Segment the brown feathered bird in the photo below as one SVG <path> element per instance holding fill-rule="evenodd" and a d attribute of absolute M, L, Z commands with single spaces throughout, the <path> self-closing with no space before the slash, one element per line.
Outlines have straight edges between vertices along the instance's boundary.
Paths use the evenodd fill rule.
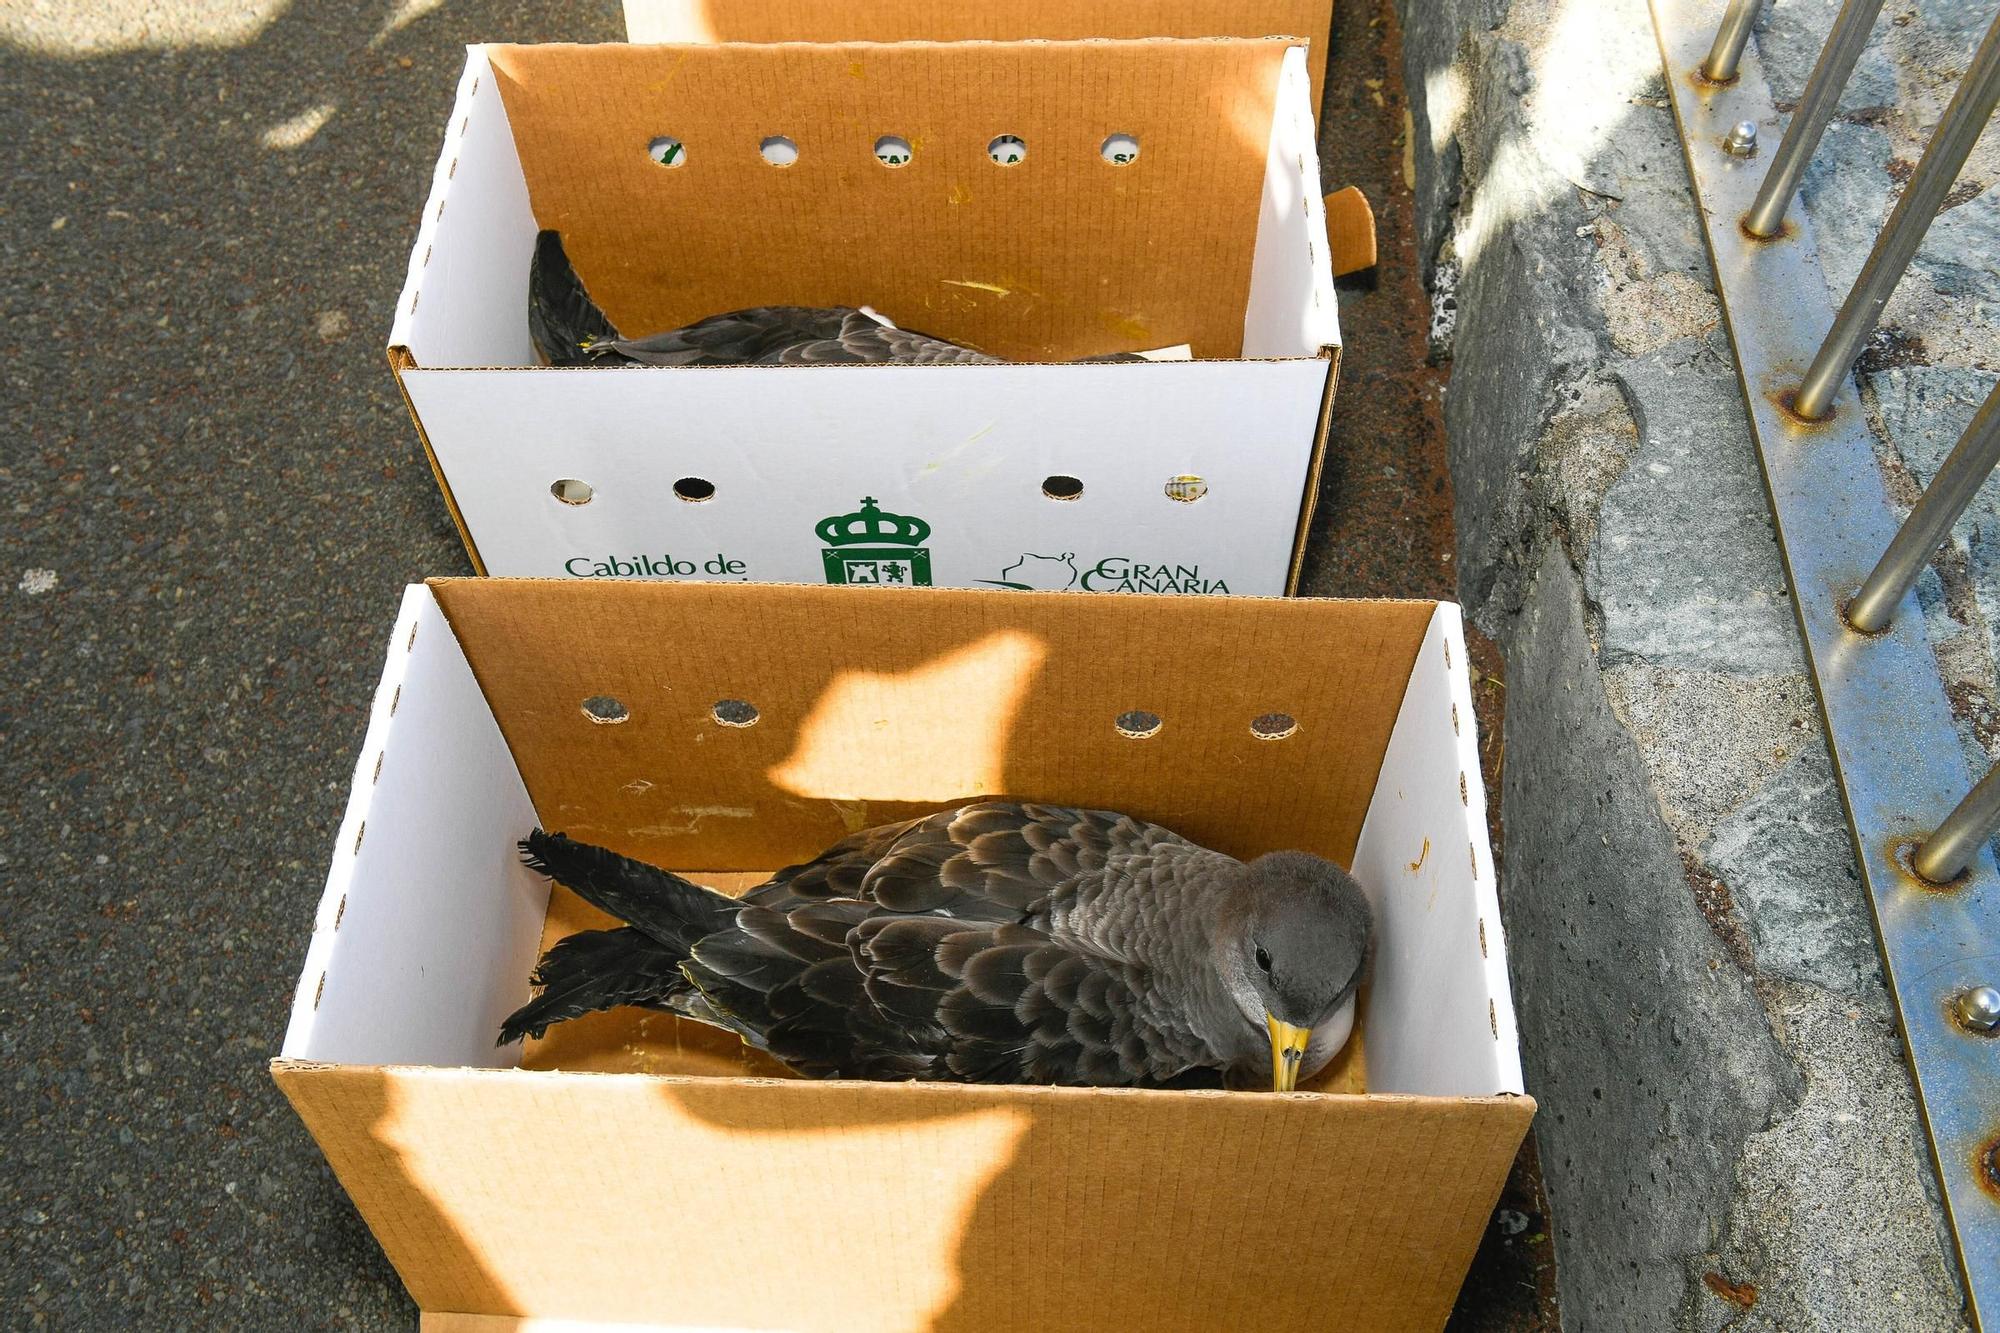
<path fill-rule="evenodd" d="M 729 1030 L 804 1076 L 1153 1087 L 1214 1085 L 1290 1089 L 1325 1066 L 1350 1037 L 1356 993 L 1371 954 L 1372 914 L 1356 882 L 1335 863 L 1301 852 L 1275 852 L 1246 863 L 1199 846 L 1160 826 L 1112 812 L 984 801 L 855 834 L 736 900 L 618 854 L 537 830 L 521 843 L 528 863 L 628 925 L 569 936 L 544 954 L 532 978 L 542 991 L 503 1023 L 502 1045 L 589 1012 L 628 1004 L 669 1011 Z"/>
<path fill-rule="evenodd" d="M 529 327 L 539 360 L 548 366 L 703 366 L 850 364 L 1002 364 L 1000 359 L 926 333 L 899 328 L 868 310 L 849 307 L 760 306 L 721 313 L 674 330 L 631 338 L 624 338 L 589 294 L 569 261 L 559 233 L 545 229 L 538 234 L 529 280 Z M 1117 353 L 1085 360 L 1111 362 L 1146 360 L 1134 354 Z"/>

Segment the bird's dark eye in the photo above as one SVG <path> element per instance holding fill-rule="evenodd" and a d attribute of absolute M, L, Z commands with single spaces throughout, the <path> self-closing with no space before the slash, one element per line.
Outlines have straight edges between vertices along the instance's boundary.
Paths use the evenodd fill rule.
<path fill-rule="evenodd" d="M 1258 967 L 1267 973 L 1271 970 L 1271 959 L 1267 951 L 1259 945 L 1255 951 L 1255 960 Z"/>

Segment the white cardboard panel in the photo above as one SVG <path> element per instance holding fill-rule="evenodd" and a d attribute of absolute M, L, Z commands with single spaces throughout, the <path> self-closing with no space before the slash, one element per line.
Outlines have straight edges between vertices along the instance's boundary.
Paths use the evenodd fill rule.
<path fill-rule="evenodd" d="M 1485 812 L 1485 804 L 1459 608 L 1440 604 L 1419 653 L 1357 846 L 1353 870 L 1377 910 L 1378 942 L 1365 1031 L 1369 1091 L 1427 1095 L 1483 1096 L 1524 1091 Z"/>
<path fill-rule="evenodd" d="M 537 821 L 517 769 L 459 645 L 427 587 L 407 588 L 350 794 L 283 1047 L 283 1056 L 339 1063 L 511 1067 L 520 1049 L 494 1046 L 501 1018 L 525 1000 L 550 892 L 547 883 L 521 866 L 515 844 Z"/>
<path fill-rule="evenodd" d="M 1321 359 L 1067 366 L 772 367 L 660 370 L 412 370 L 402 377 L 489 573 L 514 576 L 582 577 L 613 559 L 649 558 L 653 576 L 819 583 L 830 581 L 819 522 L 857 511 L 863 500 L 930 525 L 923 549 L 932 585 L 1118 589 L 1133 565 L 1176 567 L 1173 577 L 1124 590 L 1282 595 L 1329 362 Z M 1205 478 L 1209 492 L 1193 504 L 1168 499 L 1167 482 L 1183 474 Z M 561 478 L 579 478 L 596 489 L 587 505 L 562 504 L 549 490 Z M 714 484 L 714 498 L 693 504 L 675 497 L 674 482 L 688 476 Z M 1083 481 L 1080 499 L 1053 501 L 1042 490 L 1051 474 Z M 882 545 L 881 580 L 903 554 Z M 893 577 L 919 581 L 907 560 Z"/>
<path fill-rule="evenodd" d="M 467 59 L 392 328 L 391 345 L 407 347 L 421 365 L 533 366 L 536 360 L 526 321 L 526 282 L 537 229 L 504 104 L 483 46 L 472 46 Z"/>
<path fill-rule="evenodd" d="M 1293 46 L 1286 55 L 1280 71 L 1244 330 L 1243 356 L 1250 358 L 1310 356 L 1341 341 L 1326 227 L 1305 48 Z"/>

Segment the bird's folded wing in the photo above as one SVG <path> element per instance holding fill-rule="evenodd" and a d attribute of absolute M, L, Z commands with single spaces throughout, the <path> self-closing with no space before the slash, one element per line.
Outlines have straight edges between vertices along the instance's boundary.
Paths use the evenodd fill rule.
<path fill-rule="evenodd" d="M 686 973 L 708 1001 L 742 1027 L 762 1033 L 771 1052 L 802 1072 L 827 1076 L 1140 1085 L 1163 1084 L 1200 1060 L 1201 1048 L 1169 1006 L 1156 1002 L 1147 970 L 1095 946 L 1048 933 L 1049 900 L 1097 878 L 1120 852 L 1161 851 L 1164 843 L 1187 846 L 1165 830 L 1114 813 L 989 801 L 855 835 L 813 861 L 784 871 L 747 897 L 733 929 L 696 943 Z"/>
<path fill-rule="evenodd" d="M 1138 850 L 1159 830 L 1118 814 L 1048 806 L 990 802 L 963 807 L 914 823 L 876 860 L 861 882 L 859 895 L 895 912 L 934 912 L 966 920 L 1017 921 L 1041 911 L 1049 896 L 1103 870 L 1109 857 L 1121 850 Z"/>
<path fill-rule="evenodd" d="M 765 359 L 781 364 L 998 364 L 999 359 L 924 333 L 886 325 L 861 310 L 847 311 L 836 336 L 796 341 Z"/>
<path fill-rule="evenodd" d="M 863 990 L 877 1014 L 911 1034 L 921 1034 L 935 1054 L 935 1076 L 978 1082 L 1119 1085 L 1154 1085 L 1171 1080 L 1188 1066 L 1184 1043 L 1155 1028 L 1146 995 L 1152 981 L 1142 968 L 1103 957 L 1022 926 L 970 927 L 939 917 L 876 917 L 856 929 L 855 950 L 863 970 Z"/>

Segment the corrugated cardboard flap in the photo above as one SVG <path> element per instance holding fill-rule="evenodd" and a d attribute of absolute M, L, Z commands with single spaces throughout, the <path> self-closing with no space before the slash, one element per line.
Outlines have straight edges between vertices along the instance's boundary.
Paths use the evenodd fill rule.
<path fill-rule="evenodd" d="M 1049 361 L 1188 342 L 1198 358 L 1238 355 L 1279 73 L 1289 44 L 1271 38 L 1137 41 L 661 46 L 495 46 L 489 48 L 538 225 L 561 230 L 578 272 L 621 330 L 655 332 L 726 310 L 766 304 L 877 306 L 901 322 L 1015 361 Z M 902 137 L 914 150 L 907 165 L 888 169 L 874 155 L 880 136 Z M 1013 166 L 996 165 L 988 148 L 1002 134 L 1023 140 L 1027 156 Z M 1137 159 L 1119 166 L 1104 158 L 1105 141 L 1122 133 L 1139 141 Z M 796 163 L 773 167 L 759 152 L 775 136 L 796 145 Z M 647 145 L 664 136 L 682 141 L 676 167 L 653 162 Z"/>
<path fill-rule="evenodd" d="M 661 1078 L 642 1076 L 312 1066 L 279 1061 L 273 1071 L 424 1309 L 630 1322 L 797 1329 L 1318 1327 L 1436 1328 L 1533 1110 L 1531 1100 L 1176 1093 Z"/>
<path fill-rule="evenodd" d="M 1323 202 L 1326 216 L 1326 227 L 1332 249 L 1332 268 L 1337 277 L 1374 267 L 1377 262 L 1377 238 L 1373 211 L 1365 195 L 1354 185 L 1325 195 Z"/>
<path fill-rule="evenodd" d="M 990 794 L 1128 811 L 1235 854 L 1298 846 L 1348 863 L 1433 603 L 913 590 L 442 578 L 431 584 L 514 753 L 536 808 L 548 825 L 662 865 L 764 870 L 809 858 L 854 829 Z M 615 697 L 628 714 L 618 725 L 593 725 L 581 707 L 591 697 Z M 756 707 L 755 726 L 718 726 L 711 709 L 725 699 Z M 1282 712 L 1299 724 L 1285 740 L 1259 740 L 1252 720 Z M 1138 740 L 1119 731 L 1118 718 L 1142 710 L 1159 718 L 1158 733 Z"/>

